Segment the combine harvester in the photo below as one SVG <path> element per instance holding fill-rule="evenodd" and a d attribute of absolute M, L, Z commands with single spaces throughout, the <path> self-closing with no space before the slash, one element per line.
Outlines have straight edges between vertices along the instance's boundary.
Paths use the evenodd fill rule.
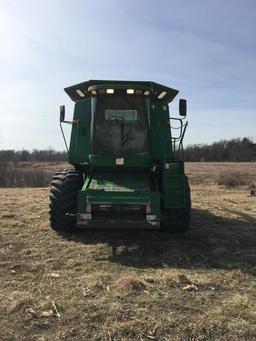
<path fill-rule="evenodd" d="M 50 217 L 51 227 L 56 230 L 72 230 L 78 228 L 130 228 L 162 230 L 167 232 L 188 230 L 190 223 L 191 200 L 188 179 L 184 173 L 183 146 L 182 144 L 187 125 L 184 121 L 186 114 L 186 100 L 180 98 L 179 105 L 179 113 L 183 118 L 170 118 L 168 105 L 177 95 L 178 91 L 154 82 L 140 81 L 119 81 L 91 80 L 69 87 L 64 90 L 75 103 L 73 121 L 65 121 L 65 106 L 60 106 L 60 127 L 63 122 L 72 124 L 72 128 L 68 155 L 68 159 L 73 168 L 57 172 L 53 177 L 50 195 Z M 172 136 L 172 127 L 175 122 L 178 133 L 176 137 Z"/>

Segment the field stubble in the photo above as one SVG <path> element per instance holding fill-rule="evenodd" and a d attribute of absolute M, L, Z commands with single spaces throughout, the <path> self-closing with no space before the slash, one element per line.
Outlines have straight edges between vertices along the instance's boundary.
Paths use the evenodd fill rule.
<path fill-rule="evenodd" d="M 1 212 L 0 264 L 1 268 L 0 309 L 0 339 L 7 340 L 184 340 L 256 340 L 256 287 L 255 283 L 256 269 L 256 198 L 249 196 L 247 187 L 228 189 L 214 185 L 214 177 L 219 173 L 208 165 L 208 177 L 202 184 L 197 180 L 196 165 L 189 164 L 187 170 L 192 179 L 192 193 L 193 205 L 191 230 L 184 235 L 171 235 L 152 232 L 106 231 L 82 231 L 71 234 L 58 234 L 49 228 L 48 217 L 48 188 L 13 188 L 0 190 Z M 204 163 L 198 173 L 207 178 L 207 167 Z"/>

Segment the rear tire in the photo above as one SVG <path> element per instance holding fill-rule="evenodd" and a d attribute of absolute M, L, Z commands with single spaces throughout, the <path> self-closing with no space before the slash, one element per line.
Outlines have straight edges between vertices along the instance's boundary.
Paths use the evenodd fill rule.
<path fill-rule="evenodd" d="M 51 184 L 50 195 L 50 202 L 49 206 L 50 222 L 51 227 L 55 230 L 61 231 L 68 230 L 74 230 L 76 227 L 76 223 L 77 201 L 77 192 L 81 189 L 83 182 L 82 176 L 74 169 L 64 169 L 66 170 L 59 171 L 54 174 L 53 179 Z"/>
<path fill-rule="evenodd" d="M 161 229 L 162 231 L 171 233 L 174 232 L 183 232 L 187 231 L 190 227 L 191 213 L 191 195 L 190 188 L 187 175 L 186 177 L 185 175 L 185 205 L 183 209 L 171 209 L 164 213 L 164 220 L 162 224 L 161 225 Z"/>

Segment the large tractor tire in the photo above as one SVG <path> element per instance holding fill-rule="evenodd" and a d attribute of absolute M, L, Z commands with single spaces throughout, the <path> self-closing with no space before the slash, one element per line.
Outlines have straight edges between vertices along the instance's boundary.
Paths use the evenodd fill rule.
<path fill-rule="evenodd" d="M 187 231 L 190 227 L 191 213 L 191 195 L 190 188 L 187 175 L 186 177 L 185 175 L 185 205 L 183 209 L 171 209 L 164 213 L 164 219 L 162 224 L 161 225 L 161 229 L 162 231 L 171 233 L 174 232 L 183 232 Z"/>
<path fill-rule="evenodd" d="M 49 206 L 50 222 L 51 227 L 55 230 L 62 231 L 67 231 L 74 230 L 76 226 L 77 196 L 78 190 L 81 189 L 83 183 L 82 176 L 74 169 L 64 169 L 66 170 L 59 171 L 54 174 L 51 186 L 50 193 L 50 202 Z"/>

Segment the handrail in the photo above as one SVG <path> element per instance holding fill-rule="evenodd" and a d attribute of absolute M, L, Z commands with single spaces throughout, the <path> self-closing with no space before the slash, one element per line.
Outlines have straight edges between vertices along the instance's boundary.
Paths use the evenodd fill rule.
<path fill-rule="evenodd" d="M 183 142 L 184 137 L 187 127 L 188 123 L 187 121 L 184 125 L 183 123 L 184 117 L 183 119 L 179 118 L 172 118 L 170 117 L 171 120 L 175 120 L 180 122 L 180 126 L 178 127 L 173 127 L 170 125 L 171 130 L 175 129 L 179 129 L 180 131 L 178 137 L 173 137 L 171 136 L 172 149 L 174 156 L 175 159 L 180 159 L 181 157 L 182 161 L 184 159 Z"/>

